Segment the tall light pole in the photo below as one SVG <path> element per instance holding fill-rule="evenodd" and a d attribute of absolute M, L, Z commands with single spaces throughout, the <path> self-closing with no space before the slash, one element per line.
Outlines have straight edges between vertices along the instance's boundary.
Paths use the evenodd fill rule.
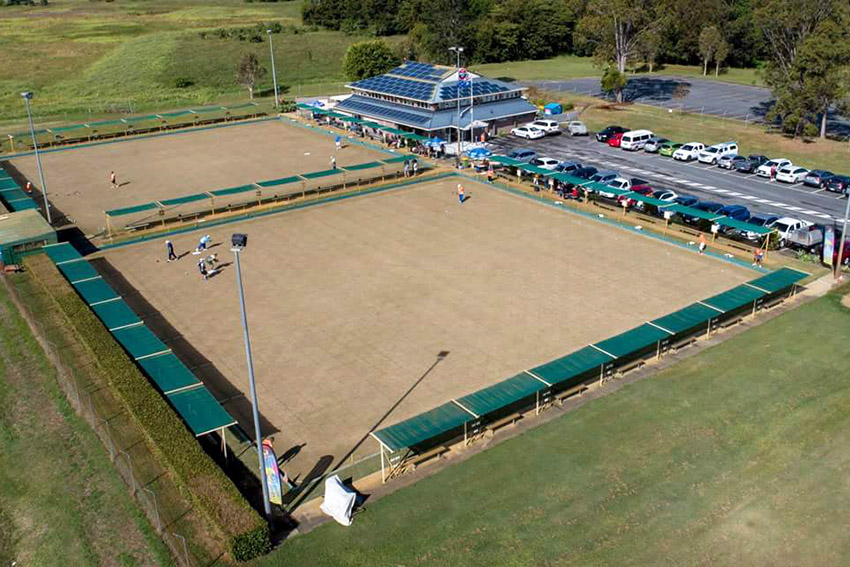
<path fill-rule="evenodd" d="M 461 100 L 460 89 L 460 79 L 459 75 L 461 54 L 464 50 L 464 48 L 459 46 L 453 46 L 448 48 L 450 52 L 455 52 L 457 56 L 457 63 L 456 68 L 458 73 L 457 90 L 457 156 L 456 163 L 460 163 L 461 147 L 461 143 L 460 136 L 461 138 L 460 121 L 460 104 Z"/>
<path fill-rule="evenodd" d="M 275 61 L 272 38 L 272 30 L 267 28 L 267 33 L 269 41 L 271 60 L 274 89 L 275 105 L 277 109 L 280 105 L 279 102 L 278 87 L 276 78 Z"/>
<path fill-rule="evenodd" d="M 52 224 L 51 212 L 47 196 L 47 191 L 40 156 L 38 149 L 30 106 L 30 101 L 34 95 L 31 91 L 20 93 L 24 100 L 27 112 L 29 125 L 33 144 L 34 151 L 37 163 L 38 174 L 44 201 L 44 205 L 48 222 L 50 224 Z"/>
<path fill-rule="evenodd" d="M 235 257 L 237 285 L 239 294 L 243 332 L 245 345 L 254 423 L 256 442 L 258 454 L 259 472 L 262 489 L 264 509 L 267 519 L 271 520 L 271 509 L 263 459 L 261 430 L 259 419 L 258 401 L 254 373 L 251 347 L 248 328 L 240 260 L 241 253 L 247 245 L 247 234 L 232 234 L 232 251 Z"/>
<path fill-rule="evenodd" d="M 847 201 L 843 223 L 841 239 L 840 241 L 837 258 L 837 265 L 835 266 L 836 272 L 836 278 L 841 278 L 841 264 L 843 260 L 843 254 L 845 243 L 847 236 L 847 232 L 848 216 L 850 216 L 850 192 L 845 193 Z"/>

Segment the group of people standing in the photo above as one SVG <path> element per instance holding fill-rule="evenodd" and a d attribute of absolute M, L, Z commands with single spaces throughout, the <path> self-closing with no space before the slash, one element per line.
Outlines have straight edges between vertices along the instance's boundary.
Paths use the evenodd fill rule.
<path fill-rule="evenodd" d="M 206 281 L 219 272 L 218 262 L 218 258 L 216 253 L 211 254 L 204 256 L 211 244 L 212 240 L 210 235 L 205 235 L 200 238 L 197 248 L 192 253 L 192 255 L 200 255 L 197 265 L 200 274 L 204 281 Z M 170 240 L 166 240 L 167 263 L 170 263 L 178 260 L 183 256 L 178 256 L 175 250 L 174 243 Z"/>

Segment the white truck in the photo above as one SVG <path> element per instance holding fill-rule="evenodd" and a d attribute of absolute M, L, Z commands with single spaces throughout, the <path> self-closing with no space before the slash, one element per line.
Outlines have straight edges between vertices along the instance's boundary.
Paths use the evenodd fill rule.
<path fill-rule="evenodd" d="M 779 240 L 778 242 L 780 247 L 787 247 L 813 252 L 819 249 L 823 241 L 823 231 L 819 226 L 807 221 L 787 217 L 783 217 L 771 223 L 770 228 L 773 228 L 777 231 Z"/>

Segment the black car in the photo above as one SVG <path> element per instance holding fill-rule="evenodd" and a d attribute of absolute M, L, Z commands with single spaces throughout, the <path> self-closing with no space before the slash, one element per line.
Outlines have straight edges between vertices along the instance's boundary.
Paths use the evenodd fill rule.
<path fill-rule="evenodd" d="M 572 174 L 573 176 L 584 179 L 589 179 L 598 172 L 597 168 L 590 166 L 586 166 L 574 171 Z"/>
<path fill-rule="evenodd" d="M 754 173 L 758 167 L 770 160 L 766 156 L 760 155 L 749 155 L 746 159 L 735 164 L 735 170 L 742 173 Z"/>
<path fill-rule="evenodd" d="M 619 133 L 624 133 L 630 130 L 623 127 L 614 125 L 615 126 L 610 126 L 597 133 L 596 136 L 597 141 L 602 142 L 607 142 L 609 138 L 614 134 Z"/>
<path fill-rule="evenodd" d="M 693 208 L 709 213 L 717 213 L 724 207 L 721 203 L 705 201 L 703 201 L 696 204 Z M 698 224 L 702 219 L 694 216 L 684 215 L 683 220 L 689 224 Z"/>
<path fill-rule="evenodd" d="M 700 200 L 696 197 L 691 195 L 680 195 L 674 199 L 675 203 L 687 207 L 692 207 L 698 204 Z"/>
<path fill-rule="evenodd" d="M 718 210 L 717 213 L 739 221 L 747 221 L 751 216 L 751 214 L 745 206 L 739 205 L 727 205 Z"/>
<path fill-rule="evenodd" d="M 819 188 L 825 188 L 830 179 L 836 175 L 831 172 L 822 170 L 811 170 L 806 176 L 803 181 L 803 184 L 807 186 Z"/>
<path fill-rule="evenodd" d="M 575 162 L 560 162 L 556 168 L 556 171 L 565 173 L 572 174 L 583 167 L 581 163 Z"/>
<path fill-rule="evenodd" d="M 753 225 L 763 227 L 768 226 L 780 218 L 778 215 L 767 213 L 758 213 L 751 216 L 746 222 Z M 736 230 L 733 232 L 736 236 L 752 241 L 757 241 L 762 239 L 763 235 L 755 232 L 743 230 Z"/>
<path fill-rule="evenodd" d="M 836 175 L 831 177 L 826 184 L 825 188 L 830 191 L 840 193 L 847 193 L 850 186 L 850 177 L 840 175 Z"/>

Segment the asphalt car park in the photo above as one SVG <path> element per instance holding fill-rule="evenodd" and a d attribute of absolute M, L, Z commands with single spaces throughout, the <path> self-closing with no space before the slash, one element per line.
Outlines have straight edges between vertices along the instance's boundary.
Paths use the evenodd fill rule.
<path fill-rule="evenodd" d="M 535 151 L 539 157 L 555 158 L 561 161 L 576 162 L 602 170 L 616 170 L 623 178 L 639 177 L 648 181 L 654 189 L 669 188 L 680 194 L 691 194 L 704 201 L 714 201 L 727 205 L 744 205 L 752 212 L 799 218 L 817 223 L 829 223 L 843 218 L 845 205 L 844 196 L 800 183 L 788 184 L 693 161 L 683 162 L 644 152 L 628 152 L 597 142 L 594 136 L 580 137 L 561 136 L 548 136 L 538 140 L 524 140 L 511 137 L 494 138 L 489 144 L 493 152 L 506 154 L 516 148 L 525 148 Z"/>

